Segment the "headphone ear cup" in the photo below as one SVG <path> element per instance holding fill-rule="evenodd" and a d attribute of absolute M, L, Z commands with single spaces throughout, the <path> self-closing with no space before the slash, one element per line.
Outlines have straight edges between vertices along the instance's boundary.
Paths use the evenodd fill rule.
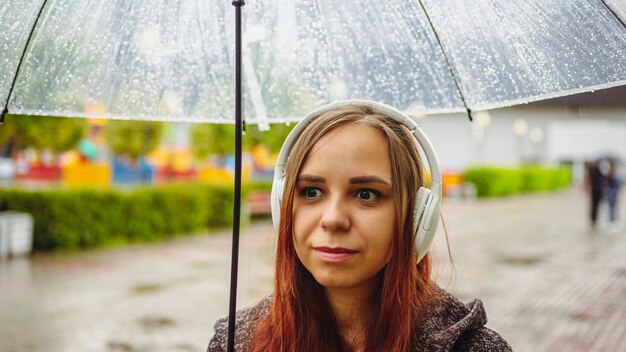
<path fill-rule="evenodd" d="M 271 204 L 272 220 L 275 231 L 278 232 L 280 221 L 280 211 L 282 203 L 284 185 L 285 177 L 281 177 L 274 180 L 271 192 Z"/>
<path fill-rule="evenodd" d="M 278 213 L 280 216 L 280 208 L 282 205 L 282 199 L 283 197 L 285 180 L 284 177 L 279 180 L 278 189 L 278 200 L 277 198 L 278 204 Z"/>
<path fill-rule="evenodd" d="M 416 197 L 414 212 L 414 226 L 413 230 L 416 235 L 421 225 L 423 219 L 428 198 L 430 194 L 430 190 L 424 187 L 420 187 L 417 192 Z"/>
<path fill-rule="evenodd" d="M 425 254 L 428 249 L 430 243 L 427 239 L 432 237 L 430 233 L 426 229 L 425 223 L 429 209 L 429 207 L 432 203 L 432 197 L 431 190 L 421 186 L 418 190 L 416 197 L 416 204 L 414 212 L 414 233 L 415 237 L 414 244 L 417 255 L 418 263 Z"/>

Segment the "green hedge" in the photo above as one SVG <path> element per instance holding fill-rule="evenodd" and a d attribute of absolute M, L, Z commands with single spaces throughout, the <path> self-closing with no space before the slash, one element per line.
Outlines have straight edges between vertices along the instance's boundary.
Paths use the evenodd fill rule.
<path fill-rule="evenodd" d="M 244 192 L 255 191 L 265 191 L 270 192 L 272 187 L 273 181 L 271 180 L 257 180 L 249 183 L 244 186 Z"/>
<path fill-rule="evenodd" d="M 527 193 L 554 190 L 566 187 L 571 183 L 571 172 L 568 168 L 562 167 L 550 168 L 532 165 L 517 168 L 495 167 L 476 167 L 467 169 L 464 174 L 464 181 L 475 185 L 478 197 L 498 197 L 521 193 Z"/>
<path fill-rule="evenodd" d="M 11 189 L 0 189 L 0 210 L 11 210 L 28 212 L 34 217 L 34 248 L 39 250 L 85 248 L 119 243 L 152 241 L 192 233 L 212 228 L 220 228 L 232 225 L 233 199 L 233 187 L 204 184 L 185 184 L 123 190 L 57 189 L 34 191 Z"/>

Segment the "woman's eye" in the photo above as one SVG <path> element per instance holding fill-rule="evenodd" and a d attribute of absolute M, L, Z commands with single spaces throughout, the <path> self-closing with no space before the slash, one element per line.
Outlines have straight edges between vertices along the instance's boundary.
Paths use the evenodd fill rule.
<path fill-rule="evenodd" d="M 321 196 L 321 190 L 320 190 L 316 188 L 309 187 L 309 188 L 304 189 L 304 194 L 307 198 L 311 198 L 312 199 Z"/>
<path fill-rule="evenodd" d="M 373 190 L 366 189 L 362 189 L 357 191 L 357 197 L 362 200 L 366 201 L 370 201 L 375 200 L 379 193 Z"/>

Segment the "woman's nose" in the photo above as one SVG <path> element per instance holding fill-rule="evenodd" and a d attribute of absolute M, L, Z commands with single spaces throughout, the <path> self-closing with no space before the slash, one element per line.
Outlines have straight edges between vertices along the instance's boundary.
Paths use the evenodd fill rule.
<path fill-rule="evenodd" d="M 334 232 L 337 231 L 347 231 L 350 227 L 350 221 L 348 209 L 348 205 L 343 202 L 340 197 L 330 197 L 328 200 L 323 212 L 320 222 L 321 226 L 328 231 Z"/>

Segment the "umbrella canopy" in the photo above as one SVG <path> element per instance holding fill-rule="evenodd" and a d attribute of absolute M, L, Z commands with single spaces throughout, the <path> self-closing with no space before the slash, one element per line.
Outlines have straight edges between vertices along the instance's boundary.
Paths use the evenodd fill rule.
<path fill-rule="evenodd" d="M 439 0 L 409 1 L 292 1 L 259 0 L 246 3 L 243 45 L 244 112 L 246 122 L 295 121 L 315 107 L 336 99 L 367 98 L 385 102 L 415 115 L 489 109 L 626 84 L 626 2 L 622 0 L 539 0 L 483 1 Z M 198 0 L 194 1 L 48 0 L 30 41 L 8 105 L 9 113 L 20 114 L 155 120 L 233 122 L 234 28 L 231 3 L 221 0 Z M 0 102 L 4 107 L 25 44 L 44 0 L 11 0 L 0 3 Z M 95 105 L 104 107 L 95 112 L 91 107 Z"/>

